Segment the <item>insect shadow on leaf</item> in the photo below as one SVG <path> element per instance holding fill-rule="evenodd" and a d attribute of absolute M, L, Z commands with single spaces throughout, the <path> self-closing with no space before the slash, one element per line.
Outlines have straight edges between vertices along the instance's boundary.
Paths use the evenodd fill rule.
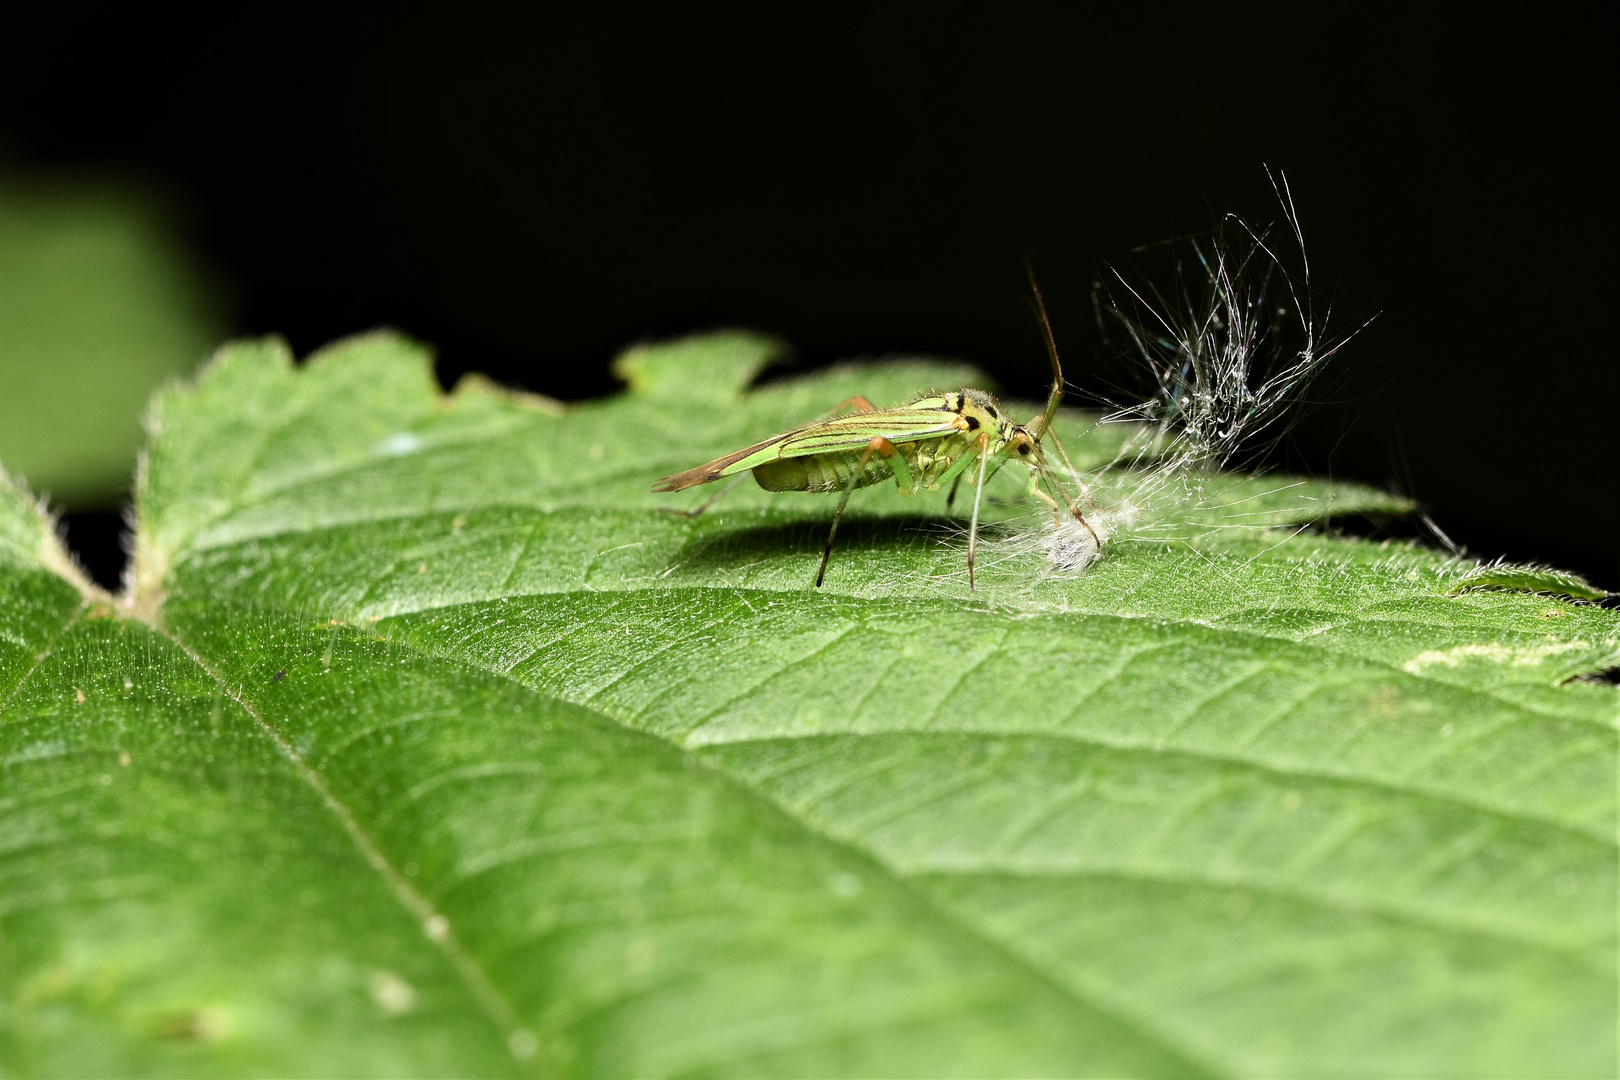
<path fill-rule="evenodd" d="M 1069 518 L 1090 532 L 1080 508 L 1056 475 L 1042 445 L 1065 394 L 1061 365 L 1038 285 L 1029 267 L 1030 286 L 1045 336 L 1054 379 L 1044 411 L 1025 424 L 1014 420 L 990 394 L 967 386 L 951 392 L 929 392 L 895 408 L 879 409 L 862 396 L 848 399 L 828 416 L 659 481 L 652 490 L 669 493 L 735 476 L 732 484 L 688 514 L 694 517 L 710 508 L 748 472 L 765 491 L 840 492 L 814 583 L 821 586 L 852 490 L 894 480 L 901 496 L 952 484 L 952 497 L 963 478 L 973 486 L 973 501 L 966 559 L 970 590 L 974 589 L 980 519 L 985 485 L 1010 461 L 1027 470 L 1026 494 L 1044 502 L 1059 521 Z"/>
<path fill-rule="evenodd" d="M 671 571 L 716 569 L 743 571 L 812 550 L 825 539 L 820 527 L 813 522 L 801 521 L 794 523 L 749 526 L 695 539 L 676 561 Z M 955 531 L 935 518 L 921 515 L 898 515 L 867 519 L 855 519 L 845 525 L 839 534 L 844 548 L 862 553 L 935 546 Z"/>

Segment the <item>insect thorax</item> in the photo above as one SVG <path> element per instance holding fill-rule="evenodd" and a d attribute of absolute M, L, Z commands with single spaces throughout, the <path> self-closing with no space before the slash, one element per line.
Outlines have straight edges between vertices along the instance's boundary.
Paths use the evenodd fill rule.
<path fill-rule="evenodd" d="M 948 407 L 953 408 L 969 425 L 966 434 L 974 438 L 980 430 L 989 430 L 992 436 L 991 453 L 1003 452 L 1007 443 L 1012 442 L 1023 428 L 1009 415 L 1003 411 L 994 397 L 983 391 L 965 386 L 958 392 L 944 396 Z"/>

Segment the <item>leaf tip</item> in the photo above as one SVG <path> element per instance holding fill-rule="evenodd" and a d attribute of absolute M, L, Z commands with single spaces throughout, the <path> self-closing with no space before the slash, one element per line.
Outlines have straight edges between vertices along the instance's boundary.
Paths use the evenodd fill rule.
<path fill-rule="evenodd" d="M 513 404 L 521 408 L 552 416 L 562 416 L 567 408 L 562 402 L 544 395 L 503 386 L 480 372 L 468 372 L 460 377 L 452 389 L 449 398 L 454 401 L 467 397 L 483 397 Z"/>
<path fill-rule="evenodd" d="M 50 509 L 46 496 L 32 496 L 21 477 L 14 477 L 0 465 L 0 500 L 10 504 L 0 516 L 0 558 L 9 553 L 16 561 L 30 562 L 57 575 L 75 587 L 87 605 L 106 603 L 110 596 L 93 582 L 68 549 L 59 519 Z"/>
<path fill-rule="evenodd" d="M 1579 600 L 1604 601 L 1609 595 L 1606 591 L 1592 585 L 1579 575 L 1540 564 L 1514 564 L 1498 558 L 1492 562 L 1476 564 L 1462 573 L 1450 590 L 1451 595 L 1456 596 L 1471 592 L 1499 590 L 1568 597 Z"/>
<path fill-rule="evenodd" d="M 738 395 L 767 365 L 788 352 L 786 344 L 778 338 L 747 330 L 720 330 L 661 342 L 641 343 L 623 352 L 613 361 L 612 374 L 628 383 L 631 392 L 683 398 L 730 398 Z"/>

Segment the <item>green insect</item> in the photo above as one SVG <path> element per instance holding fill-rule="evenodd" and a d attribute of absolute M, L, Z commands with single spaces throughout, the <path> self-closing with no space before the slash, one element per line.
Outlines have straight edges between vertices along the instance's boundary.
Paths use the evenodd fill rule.
<path fill-rule="evenodd" d="M 1021 425 L 1004 412 L 991 395 L 969 387 L 950 393 L 928 393 L 896 408 L 878 409 L 863 397 L 852 398 L 833 412 L 853 407 L 855 412 L 813 422 L 657 482 L 654 492 L 673 492 L 735 475 L 734 483 L 687 515 L 702 514 L 750 471 L 761 488 L 770 491 L 841 492 L 814 584 L 822 585 L 842 514 L 853 490 L 894 479 L 902 496 L 952 483 L 951 502 L 963 477 L 975 487 L 967 557 L 970 590 L 975 587 L 974 573 L 981 500 L 985 484 L 1007 461 L 1018 461 L 1030 470 L 1026 493 L 1044 500 L 1060 518 L 1066 510 L 1097 539 L 1049 465 L 1042 445 L 1063 397 L 1062 371 L 1043 301 L 1031 275 L 1031 283 L 1053 370 L 1053 381 L 1044 413 Z M 1043 481 L 1057 499 L 1040 489 Z"/>

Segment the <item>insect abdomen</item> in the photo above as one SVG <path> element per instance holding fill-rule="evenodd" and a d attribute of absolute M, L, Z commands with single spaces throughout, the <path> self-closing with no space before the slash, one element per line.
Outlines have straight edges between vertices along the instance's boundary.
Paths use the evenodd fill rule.
<path fill-rule="evenodd" d="M 757 466 L 752 471 L 757 483 L 763 490 L 821 492 L 843 490 L 859 461 L 859 454 L 820 454 L 780 459 Z M 873 455 L 856 481 L 856 487 L 863 487 L 884 481 L 893 475 L 892 466 L 879 456 Z"/>

